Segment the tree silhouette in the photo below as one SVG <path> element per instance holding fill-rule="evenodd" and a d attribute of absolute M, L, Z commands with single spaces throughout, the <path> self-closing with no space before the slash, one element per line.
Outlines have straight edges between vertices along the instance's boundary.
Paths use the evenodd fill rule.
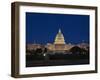
<path fill-rule="evenodd" d="M 41 48 L 37 48 L 35 52 L 36 53 L 42 53 L 42 49 Z"/>
<path fill-rule="evenodd" d="M 46 53 L 48 50 L 49 49 L 45 48 L 44 49 L 43 53 Z"/>
<path fill-rule="evenodd" d="M 31 49 L 31 53 L 34 55 L 36 51 L 33 49 L 32 51 Z"/>
<path fill-rule="evenodd" d="M 70 51 L 70 52 L 75 53 L 81 53 L 82 51 L 82 49 L 77 46 L 75 46 L 71 48 Z"/>

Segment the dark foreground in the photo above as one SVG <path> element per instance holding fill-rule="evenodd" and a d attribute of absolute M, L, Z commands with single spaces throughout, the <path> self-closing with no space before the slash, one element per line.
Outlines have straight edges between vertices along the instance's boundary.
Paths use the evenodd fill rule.
<path fill-rule="evenodd" d="M 37 61 L 27 61 L 26 63 L 26 67 L 30 67 L 43 66 L 54 66 L 67 65 L 74 65 L 85 64 L 89 64 L 89 60 L 87 59 L 84 59 L 80 60 L 73 60 L 75 61 L 69 60 L 55 60 L 43 61 L 45 60 Z"/>
<path fill-rule="evenodd" d="M 78 65 L 85 64 L 89 64 L 89 55 L 86 54 L 82 55 L 84 54 L 78 55 L 80 54 L 74 55 L 70 54 L 72 55 L 66 55 L 58 54 L 60 55 L 56 54 L 58 55 L 45 55 L 47 56 L 40 55 L 36 56 L 35 54 L 35 56 L 33 55 L 29 56 L 31 55 L 27 56 L 26 57 L 26 67 L 34 67 L 39 66 L 37 67 L 42 66 L 54 66 L 67 65 Z"/>

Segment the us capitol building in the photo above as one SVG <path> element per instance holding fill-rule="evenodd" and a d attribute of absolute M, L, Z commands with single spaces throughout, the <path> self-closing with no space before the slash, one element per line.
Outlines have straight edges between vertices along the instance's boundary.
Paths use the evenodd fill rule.
<path fill-rule="evenodd" d="M 43 48 L 41 49 L 46 48 L 47 48 L 49 52 L 50 51 L 60 53 L 60 52 L 63 53 L 71 49 L 72 47 L 77 46 L 81 48 L 85 48 L 84 49 L 89 45 L 85 43 L 78 44 L 76 45 L 69 43 L 67 44 L 65 41 L 64 36 L 61 31 L 61 30 L 60 28 L 55 38 L 54 43 L 47 43 L 46 45 L 36 44 L 27 44 L 27 49 L 29 50 L 33 50 L 34 48 L 34 50 L 38 48 Z"/>
<path fill-rule="evenodd" d="M 53 44 L 49 43 L 47 43 L 46 48 L 50 50 L 50 51 L 59 52 L 64 52 L 68 50 L 74 46 L 71 44 L 66 44 L 64 37 L 61 31 L 61 30 L 60 28 L 56 36 Z"/>

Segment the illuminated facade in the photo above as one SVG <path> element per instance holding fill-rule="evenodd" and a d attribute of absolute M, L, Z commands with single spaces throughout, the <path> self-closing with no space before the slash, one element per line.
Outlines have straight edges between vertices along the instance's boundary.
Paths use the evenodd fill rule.
<path fill-rule="evenodd" d="M 59 30 L 57 35 L 56 35 L 54 44 L 66 44 L 64 38 L 64 37 L 60 29 Z"/>
<path fill-rule="evenodd" d="M 66 44 L 64 37 L 60 29 L 59 30 L 55 38 L 54 44 L 49 43 L 46 45 L 47 49 L 51 50 L 49 51 L 58 52 L 63 52 L 67 51 L 74 46 L 70 44 Z"/>

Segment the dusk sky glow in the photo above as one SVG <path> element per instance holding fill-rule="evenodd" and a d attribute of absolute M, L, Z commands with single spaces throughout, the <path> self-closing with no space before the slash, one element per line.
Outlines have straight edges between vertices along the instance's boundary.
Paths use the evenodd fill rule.
<path fill-rule="evenodd" d="M 43 13 L 39 13 L 27 12 L 26 15 L 26 42 L 27 44 L 32 43 L 38 43 L 40 44 L 53 43 L 56 35 L 58 32 L 59 28 L 60 28 L 64 36 L 66 43 L 72 43 L 74 44 L 81 43 L 83 39 L 85 42 L 89 42 L 89 15 L 75 15 L 71 14 L 73 15 L 69 14 L 57 14 Z"/>

